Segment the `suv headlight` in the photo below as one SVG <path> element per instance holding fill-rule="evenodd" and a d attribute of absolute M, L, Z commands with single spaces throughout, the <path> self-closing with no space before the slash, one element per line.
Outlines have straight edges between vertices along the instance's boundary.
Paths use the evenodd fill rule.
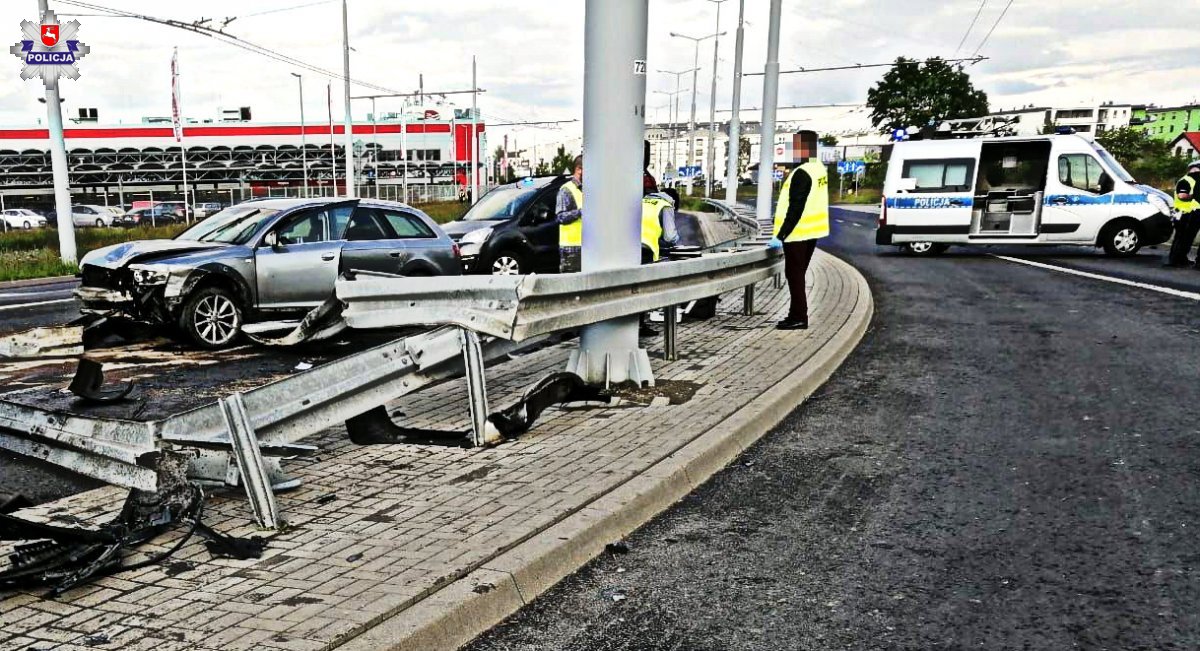
<path fill-rule="evenodd" d="M 488 227 L 486 228 L 478 229 L 464 234 L 460 241 L 463 244 L 482 244 L 489 238 L 493 232 L 493 227 Z"/>
<path fill-rule="evenodd" d="M 133 280 L 136 285 L 148 286 L 165 285 L 168 281 L 170 274 L 169 268 L 157 265 L 129 265 L 133 276 Z"/>

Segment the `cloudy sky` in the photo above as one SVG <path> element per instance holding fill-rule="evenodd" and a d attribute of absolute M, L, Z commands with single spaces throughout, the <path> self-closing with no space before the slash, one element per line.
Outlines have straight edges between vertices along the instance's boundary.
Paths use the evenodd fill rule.
<path fill-rule="evenodd" d="M 970 56 L 995 26 L 979 53 L 991 58 L 969 69 L 977 85 L 989 94 L 993 110 L 1029 104 L 1062 106 L 1106 101 L 1175 104 L 1200 98 L 1200 30 L 1190 23 L 1163 20 L 1162 4 L 1144 0 L 1015 0 L 997 25 L 1008 0 L 986 0 L 972 31 L 966 32 L 982 2 L 975 0 L 843 0 L 830 4 L 784 0 L 781 59 L 783 69 L 892 61 L 895 57 Z M 490 121 L 565 120 L 581 116 L 584 0 L 452 0 L 349 0 L 353 78 L 398 91 L 414 91 L 423 72 L 427 91 L 469 88 L 471 56 L 478 55 L 482 110 Z M 185 113 L 190 117 L 212 117 L 223 107 L 252 106 L 255 120 L 298 120 L 296 80 L 289 73 L 299 69 L 205 37 L 141 20 L 98 16 L 101 11 L 49 0 L 60 16 L 79 16 L 81 40 L 93 48 L 81 64 L 82 79 L 64 82 L 66 117 L 82 106 L 98 107 L 103 122 L 138 122 L 143 115 L 169 115 L 169 63 L 172 47 L 179 47 Z M 188 22 L 233 17 L 227 33 L 322 68 L 341 70 L 341 2 L 308 0 L 207 0 L 203 2 L 165 2 L 161 0 L 88 0 L 88 4 Z M 668 36 L 671 30 L 701 37 L 714 31 L 717 6 L 709 0 L 650 0 L 649 90 L 673 90 L 675 77 L 654 73 L 655 69 L 684 70 L 692 66 L 694 45 Z M 882 69 L 784 76 L 781 84 L 780 105 L 861 103 Z M 29 125 L 43 115 L 41 83 L 19 80 L 20 61 L 9 56 L 6 82 L 0 84 L 0 124 Z M 746 0 L 745 71 L 761 71 L 765 59 L 768 0 Z M 721 39 L 717 107 L 729 107 L 737 0 L 721 4 Z M 22 19 L 36 20 L 36 0 L 0 1 L 0 23 L 16 43 Z M 325 76 L 304 70 L 308 119 L 325 117 Z M 700 47 L 700 113 L 706 116 L 713 54 L 710 41 Z M 579 126 L 568 125 L 557 130 L 524 128 L 511 133 L 547 140 L 577 135 Z M 743 106 L 761 106 L 761 76 L 744 84 Z M 1200 0 L 1181 0 L 1169 5 L 1174 16 L 1200 15 Z M 850 108 L 834 112 L 841 120 L 866 120 Z M 650 117 L 668 100 L 655 94 L 649 100 Z M 334 82 L 335 120 L 340 118 L 340 82 Z M 379 101 L 380 112 L 399 109 L 397 100 Z M 355 104 L 355 115 L 364 118 L 370 103 Z M 374 92 L 357 86 L 355 95 Z"/>

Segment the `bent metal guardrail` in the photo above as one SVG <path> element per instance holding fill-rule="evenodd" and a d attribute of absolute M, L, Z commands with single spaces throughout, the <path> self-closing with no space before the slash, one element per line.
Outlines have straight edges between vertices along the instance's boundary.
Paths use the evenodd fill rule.
<path fill-rule="evenodd" d="M 753 284 L 779 274 L 780 252 L 761 248 L 712 254 L 688 260 L 608 271 L 548 276 L 405 278 L 358 275 L 356 280 L 339 281 L 335 294 L 345 305 L 343 317 L 353 329 L 417 325 L 436 326 L 431 331 L 385 344 L 159 421 L 138 422 L 63 413 L 0 399 L 0 447 L 120 486 L 151 491 L 158 487 L 161 459 L 178 457 L 164 452 L 188 450 L 191 475 L 245 488 L 258 523 L 273 528 L 280 522 L 270 488 L 286 483 L 278 459 L 301 451 L 295 442 L 341 422 L 349 421 L 440 380 L 466 373 L 474 446 L 490 443 L 484 365 L 546 334 L 709 297 L 746 287 L 746 307 L 753 310 Z M 668 357 L 673 355 L 675 310 L 668 308 L 665 333 Z"/>

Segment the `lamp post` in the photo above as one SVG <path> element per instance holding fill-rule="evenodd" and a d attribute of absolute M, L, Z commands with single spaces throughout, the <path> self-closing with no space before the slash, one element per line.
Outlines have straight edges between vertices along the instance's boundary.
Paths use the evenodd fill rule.
<path fill-rule="evenodd" d="M 674 91 L 653 91 L 657 94 L 662 94 L 667 96 L 673 98 L 674 110 L 673 115 L 671 112 L 671 103 L 668 103 L 668 110 L 670 126 L 671 140 L 669 154 L 670 160 L 670 164 L 676 168 L 672 172 L 678 172 L 678 162 L 676 148 L 676 142 L 678 139 L 677 126 L 679 111 L 679 97 L 682 93 L 691 91 L 690 88 L 678 89 Z"/>
<path fill-rule="evenodd" d="M 671 71 L 659 69 L 658 72 L 664 74 L 675 75 L 676 89 L 674 94 L 676 95 L 675 104 L 675 118 L 672 122 L 672 133 L 671 152 L 672 164 L 678 168 L 679 160 L 677 157 L 676 144 L 678 137 L 676 129 L 676 124 L 679 115 L 678 106 L 678 94 L 682 92 L 680 86 L 680 82 L 682 75 L 689 73 L 696 73 L 699 67 L 692 67 L 694 68 L 680 71 Z M 693 122 L 694 120 L 694 105 L 695 99 L 693 94 Z M 691 88 L 695 89 L 695 82 Z"/>
<path fill-rule="evenodd" d="M 727 0 L 707 0 L 714 3 L 717 7 L 714 42 L 714 50 L 711 89 L 710 100 L 710 113 L 708 149 L 705 180 L 705 195 L 711 198 L 715 173 L 715 154 L 716 150 L 715 143 L 716 136 L 715 109 L 717 86 L 717 74 L 719 46 L 720 26 L 720 14 L 721 4 Z"/>
<path fill-rule="evenodd" d="M 695 168 L 695 131 L 696 109 L 696 92 L 698 81 L 698 59 L 700 43 L 710 38 L 716 38 L 721 34 L 712 34 L 702 37 L 693 37 L 670 31 L 670 37 L 681 38 L 692 41 L 695 46 L 692 92 L 691 110 L 688 131 L 689 150 L 687 158 L 690 168 Z M 692 182 L 693 174 L 688 174 L 686 181 L 687 194 L 692 194 Z"/>
<path fill-rule="evenodd" d="M 780 23 L 782 4 L 782 0 L 771 0 L 767 58 L 764 70 L 764 80 L 761 129 L 760 162 L 758 177 L 758 188 L 756 210 L 757 218 L 760 224 L 770 223 L 773 194 L 774 144 L 778 95 Z"/>
<path fill-rule="evenodd" d="M 304 190 L 303 194 L 306 198 L 309 194 L 309 177 L 307 161 L 306 140 L 306 130 L 304 108 L 303 79 L 299 73 L 292 72 L 291 75 L 297 78 L 299 87 L 299 101 L 301 128 L 303 178 L 304 186 Z"/>
<path fill-rule="evenodd" d="M 733 82 L 732 113 L 729 129 L 729 144 L 726 186 L 726 201 L 731 204 L 735 203 L 737 196 L 738 166 L 740 155 L 740 125 L 742 66 L 744 34 L 744 22 L 745 0 L 739 0 L 739 10 L 738 27 L 736 33 L 735 56 Z"/>
<path fill-rule="evenodd" d="M 346 198 L 353 198 L 358 194 L 355 182 L 354 139 L 352 128 L 351 98 L 350 85 L 350 48 L 348 40 L 348 13 L 347 0 L 343 0 L 342 15 L 343 30 L 345 91 L 344 92 L 345 116 L 345 150 L 346 162 L 345 166 L 346 186 Z"/>

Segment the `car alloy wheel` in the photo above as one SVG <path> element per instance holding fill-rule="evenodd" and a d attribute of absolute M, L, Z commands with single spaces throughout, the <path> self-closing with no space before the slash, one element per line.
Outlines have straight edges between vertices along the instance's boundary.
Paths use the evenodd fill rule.
<path fill-rule="evenodd" d="M 491 275 L 520 275 L 521 271 L 519 260 L 513 256 L 508 254 L 502 254 L 494 260 L 491 269 Z"/>
<path fill-rule="evenodd" d="M 229 297 L 221 293 L 212 293 L 203 297 L 196 303 L 193 316 L 194 330 L 195 334 L 206 344 L 213 347 L 219 347 L 228 343 L 237 335 L 240 325 L 240 318 L 237 307 Z"/>
<path fill-rule="evenodd" d="M 23 228 L 27 230 L 31 229 L 32 225 L 29 221 L 25 221 L 23 224 Z"/>
<path fill-rule="evenodd" d="M 1139 247 L 1139 238 L 1136 229 L 1128 226 L 1117 231 L 1112 238 L 1113 249 L 1119 253 L 1127 255 L 1136 251 Z"/>
<path fill-rule="evenodd" d="M 104 227 L 104 221 L 101 219 L 97 219 L 95 223 L 96 228 L 100 228 Z"/>

